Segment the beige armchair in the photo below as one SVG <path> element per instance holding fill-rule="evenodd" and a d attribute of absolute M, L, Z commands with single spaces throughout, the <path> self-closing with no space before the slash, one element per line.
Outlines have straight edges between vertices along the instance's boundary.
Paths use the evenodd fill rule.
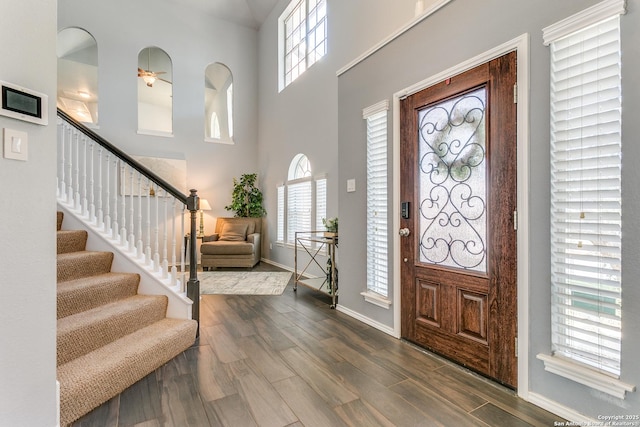
<path fill-rule="evenodd" d="M 204 236 L 200 247 L 202 268 L 206 272 L 209 268 L 226 267 L 246 267 L 251 268 L 259 262 L 261 257 L 261 244 L 260 239 L 262 218 L 217 218 L 214 235 Z"/>

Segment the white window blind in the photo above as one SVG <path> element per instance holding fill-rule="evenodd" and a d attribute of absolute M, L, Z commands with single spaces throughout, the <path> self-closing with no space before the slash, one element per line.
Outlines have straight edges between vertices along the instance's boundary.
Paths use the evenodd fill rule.
<path fill-rule="evenodd" d="M 367 290 L 388 297 L 388 235 L 387 160 L 387 114 L 388 104 L 384 102 L 365 110 L 363 115 L 366 120 L 367 130 Z"/>
<path fill-rule="evenodd" d="M 315 185 L 316 189 L 315 194 L 316 204 L 315 217 L 315 226 L 314 230 L 319 231 L 324 229 L 323 218 L 326 218 L 327 200 L 327 178 L 317 178 L 315 181 Z"/>
<path fill-rule="evenodd" d="M 305 181 L 292 183 L 287 185 L 287 241 L 293 244 L 295 239 L 295 232 L 302 231 L 312 231 L 312 181 L 307 180 Z"/>
<path fill-rule="evenodd" d="M 616 377 L 620 376 L 621 320 L 621 67 L 619 14 L 551 41 L 551 198 L 552 336 L 554 353 Z"/>
<path fill-rule="evenodd" d="M 277 187 L 277 236 L 276 241 L 282 243 L 284 242 L 284 234 L 285 226 L 284 228 L 285 220 L 285 185 L 281 185 Z"/>

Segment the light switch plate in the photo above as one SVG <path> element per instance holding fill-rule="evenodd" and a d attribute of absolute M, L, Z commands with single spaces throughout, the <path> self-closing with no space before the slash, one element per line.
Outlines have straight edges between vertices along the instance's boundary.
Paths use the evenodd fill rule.
<path fill-rule="evenodd" d="M 347 192 L 355 192 L 356 190 L 356 180 L 354 179 L 348 179 L 347 182 Z"/>
<path fill-rule="evenodd" d="M 4 128 L 3 133 L 4 147 L 3 154 L 5 158 L 23 161 L 28 161 L 28 133 L 6 128 Z"/>

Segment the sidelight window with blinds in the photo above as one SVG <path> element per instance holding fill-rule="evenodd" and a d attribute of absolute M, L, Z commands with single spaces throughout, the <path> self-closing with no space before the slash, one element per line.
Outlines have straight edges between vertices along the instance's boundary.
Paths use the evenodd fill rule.
<path fill-rule="evenodd" d="M 550 45 L 551 63 L 551 226 L 552 346 L 554 356 L 560 356 L 609 376 L 620 377 L 622 324 L 621 315 L 621 98 L 620 14 L 625 10 L 620 1 L 606 1 L 591 9 L 591 13 L 598 10 L 598 20 L 589 12 L 584 20 L 573 17 L 544 30 L 545 44 Z"/>
<path fill-rule="evenodd" d="M 367 137 L 367 291 L 372 292 L 386 298 L 388 294 L 389 273 L 388 268 L 388 212 L 387 181 L 388 177 L 387 168 L 387 119 L 388 101 L 383 101 L 368 108 L 363 111 L 363 117 L 366 121 Z"/>

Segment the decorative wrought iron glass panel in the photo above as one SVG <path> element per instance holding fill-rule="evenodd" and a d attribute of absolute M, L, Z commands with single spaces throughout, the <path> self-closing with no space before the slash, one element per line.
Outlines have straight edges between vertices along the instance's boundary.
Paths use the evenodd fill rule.
<path fill-rule="evenodd" d="M 486 86 L 457 97 L 425 107 L 418 113 L 419 153 L 419 211 L 420 215 L 419 258 L 420 262 L 475 271 L 486 272 L 487 241 L 486 236 L 486 143 L 485 134 Z"/>

